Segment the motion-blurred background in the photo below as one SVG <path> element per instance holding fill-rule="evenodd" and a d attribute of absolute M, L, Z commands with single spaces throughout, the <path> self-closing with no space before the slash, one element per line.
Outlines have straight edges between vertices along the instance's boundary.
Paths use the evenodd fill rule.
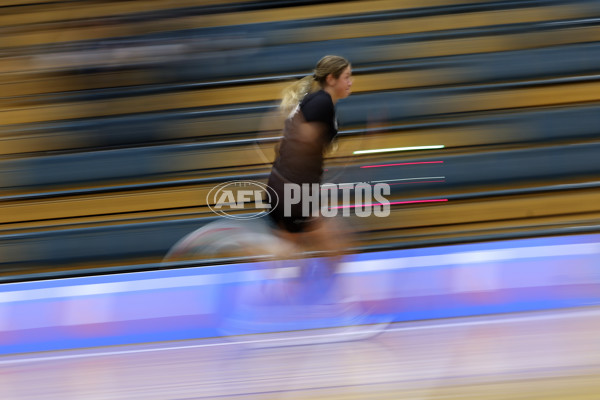
<path fill-rule="evenodd" d="M 598 189 L 600 109 L 600 0 L 543 1 L 491 0 L 254 1 L 164 0 L 110 1 L 7 0 L 0 7 L 0 243 L 1 273 L 7 280 L 23 274 L 150 265 L 157 263 L 178 239 L 216 217 L 206 206 L 206 192 L 219 183 L 236 179 L 265 180 L 279 132 L 264 132 L 264 117 L 275 109 L 283 86 L 310 72 L 319 58 L 327 54 L 343 55 L 352 62 L 355 78 L 353 96 L 337 104 L 341 129 L 338 149 L 329 156 L 338 182 L 377 181 L 394 182 L 392 200 L 407 203 L 393 206 L 390 218 L 361 218 L 359 226 L 362 249 L 398 248 L 598 230 L 600 195 Z M 355 151 L 436 145 L 435 149 L 359 154 Z M 422 199 L 446 199 L 435 203 L 410 203 Z"/>
<path fill-rule="evenodd" d="M 600 0 L 385 0 L 355 1 L 229 0 L 0 0 L 0 399 L 326 399 L 598 399 L 600 376 L 598 234 L 600 230 Z M 326 182 L 389 182 L 393 204 L 390 217 L 347 218 L 359 239 L 340 279 L 380 316 L 393 315 L 395 323 L 374 340 L 257 350 L 224 338 L 218 323 L 236 288 L 263 288 L 254 265 L 211 260 L 179 269 L 165 269 L 162 259 L 179 239 L 219 217 L 206 204 L 208 192 L 218 184 L 234 180 L 266 181 L 281 127 L 271 123 L 283 87 L 306 74 L 327 53 L 350 59 L 354 73 L 353 95 L 337 104 L 340 129 L 338 145 L 328 156 Z M 282 343 L 263 337 L 252 344 Z M 303 324 L 292 333 L 305 335 Z"/>

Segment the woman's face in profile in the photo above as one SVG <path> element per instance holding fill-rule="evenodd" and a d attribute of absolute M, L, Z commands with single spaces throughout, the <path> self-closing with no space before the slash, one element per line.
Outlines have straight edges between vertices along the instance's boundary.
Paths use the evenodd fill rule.
<path fill-rule="evenodd" d="M 335 79 L 332 86 L 335 94 L 338 99 L 342 99 L 348 97 L 351 93 L 351 89 L 353 81 L 352 75 L 352 71 L 350 65 L 340 74 L 339 78 Z"/>

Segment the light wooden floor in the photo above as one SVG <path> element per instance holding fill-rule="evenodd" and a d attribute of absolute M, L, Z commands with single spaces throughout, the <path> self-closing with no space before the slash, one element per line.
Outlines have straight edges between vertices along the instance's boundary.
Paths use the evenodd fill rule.
<path fill-rule="evenodd" d="M 580 309 L 397 324 L 372 339 L 300 346 L 281 346 L 256 349 L 243 342 L 211 341 L 190 341 L 91 349 L 83 351 L 53 352 L 0 358 L 0 399 L 75 399 L 79 400 L 98 399 L 262 399 L 362 399 L 366 400 L 387 399 L 541 399 L 600 399 L 600 306 Z M 260 338 L 262 345 L 276 343 Z"/>

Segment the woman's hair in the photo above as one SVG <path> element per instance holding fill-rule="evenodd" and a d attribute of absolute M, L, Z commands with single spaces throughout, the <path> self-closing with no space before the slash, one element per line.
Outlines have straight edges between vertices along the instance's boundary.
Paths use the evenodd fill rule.
<path fill-rule="evenodd" d="M 284 89 L 280 109 L 286 114 L 290 113 L 301 101 L 307 94 L 317 91 L 324 86 L 328 75 L 330 74 L 337 79 L 350 64 L 345 58 L 333 55 L 327 55 L 319 60 L 312 75 L 309 75 L 295 82 Z"/>

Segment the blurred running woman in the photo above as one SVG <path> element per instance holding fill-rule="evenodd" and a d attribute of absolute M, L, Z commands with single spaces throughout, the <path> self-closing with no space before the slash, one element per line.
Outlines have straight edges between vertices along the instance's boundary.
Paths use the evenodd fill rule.
<path fill-rule="evenodd" d="M 278 204 L 271 204 L 274 208 L 269 215 L 279 234 L 304 248 L 309 248 L 326 251 L 333 255 L 339 255 L 346 245 L 346 238 L 333 223 L 330 218 L 302 214 L 302 201 L 289 205 L 292 215 L 284 215 L 285 204 L 284 191 L 284 184 L 321 184 L 323 172 L 324 155 L 339 131 L 336 116 L 336 103 L 350 95 L 353 82 L 351 64 L 341 56 L 328 55 L 319 60 L 312 74 L 301 79 L 285 89 L 280 107 L 286 118 L 282 138 L 278 146 L 275 159 L 268 182 L 269 190 L 278 196 Z M 271 192 L 270 199 L 275 198 Z"/>

